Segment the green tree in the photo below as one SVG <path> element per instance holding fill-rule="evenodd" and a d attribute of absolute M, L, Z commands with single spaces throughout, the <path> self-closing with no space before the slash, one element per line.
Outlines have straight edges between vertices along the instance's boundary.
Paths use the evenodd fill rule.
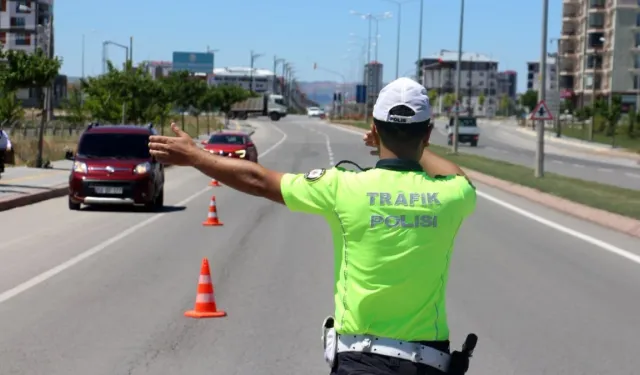
<path fill-rule="evenodd" d="M 502 115 L 508 115 L 510 110 L 511 102 L 510 98 L 506 95 L 502 95 L 500 99 L 499 105 L 499 109 Z"/>
<path fill-rule="evenodd" d="M 430 102 L 432 106 L 436 103 L 438 95 L 438 91 L 434 89 L 432 89 L 428 91 L 428 95 Z"/>
<path fill-rule="evenodd" d="M 538 102 L 538 92 L 533 90 L 529 90 L 520 96 L 520 104 L 525 107 L 527 107 L 528 111 L 532 111 L 536 106 Z"/>
<path fill-rule="evenodd" d="M 621 116 L 622 110 L 622 98 L 618 95 L 614 95 L 612 99 L 611 106 L 608 106 L 606 113 L 607 126 L 606 131 L 606 135 L 611 137 L 615 136 L 617 124 L 618 124 Z"/>
<path fill-rule="evenodd" d="M 211 133 L 211 112 L 220 108 L 221 103 L 222 99 L 221 92 L 216 86 L 208 86 L 206 94 L 201 98 L 201 104 L 202 108 L 206 111 L 207 115 L 207 134 Z"/>
<path fill-rule="evenodd" d="M 478 98 L 478 103 L 481 108 L 483 108 L 486 100 L 486 97 L 484 93 L 481 93 Z"/>
<path fill-rule="evenodd" d="M 443 99 L 443 103 L 445 108 L 450 108 L 454 106 L 455 102 L 455 95 L 451 93 L 446 93 Z"/>
<path fill-rule="evenodd" d="M 16 90 L 11 92 L 6 92 L 0 95 L 0 118 L 3 126 L 10 126 L 20 121 L 24 118 L 25 113 L 20 101 L 17 97 L 17 94 Z"/>
<path fill-rule="evenodd" d="M 31 88 L 35 89 L 39 100 L 39 104 L 41 112 L 41 120 L 38 133 L 38 152 L 36 162 L 36 167 L 40 168 L 45 167 L 50 163 L 45 163 L 43 158 L 44 138 L 44 134 L 46 122 L 46 105 L 44 91 L 43 89 L 52 85 L 59 72 L 62 62 L 59 58 L 49 58 L 42 49 L 38 49 L 34 52 L 29 54 L 21 50 L 16 50 L 0 51 L 0 58 L 4 59 L 6 63 L 0 65 L 0 86 L 4 92 L 14 92 L 21 88 Z"/>
<path fill-rule="evenodd" d="M 83 97 L 83 92 L 77 87 L 72 87 L 69 91 L 67 99 L 63 102 L 62 106 L 66 113 L 66 118 L 71 124 L 76 125 L 80 125 L 84 123 L 87 119 L 87 113 L 85 109 Z"/>
<path fill-rule="evenodd" d="M 222 85 L 218 86 L 219 94 L 220 95 L 219 108 L 221 112 L 225 113 L 225 118 L 228 123 L 228 114 L 235 103 L 241 102 L 257 95 L 238 86 L 230 85 Z"/>
<path fill-rule="evenodd" d="M 628 114 L 628 121 L 627 134 L 629 138 L 634 138 L 635 136 L 635 125 L 637 124 L 638 118 L 640 114 L 634 109 L 632 109 Z"/>

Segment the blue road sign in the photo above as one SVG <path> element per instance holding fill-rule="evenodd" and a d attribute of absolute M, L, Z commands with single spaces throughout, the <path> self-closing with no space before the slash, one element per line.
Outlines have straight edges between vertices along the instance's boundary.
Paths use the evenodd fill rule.
<path fill-rule="evenodd" d="M 367 88 L 365 85 L 360 84 L 356 86 L 356 102 L 361 104 L 366 102 Z"/>
<path fill-rule="evenodd" d="M 210 53 L 196 52 L 173 52 L 173 71 L 188 71 L 192 73 L 201 73 L 212 74 L 214 67 L 214 54 Z"/>

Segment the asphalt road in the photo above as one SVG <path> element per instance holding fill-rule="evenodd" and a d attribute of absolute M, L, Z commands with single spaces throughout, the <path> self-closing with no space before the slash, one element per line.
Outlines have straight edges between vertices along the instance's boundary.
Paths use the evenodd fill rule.
<path fill-rule="evenodd" d="M 206 188 L 209 179 L 188 168 L 167 170 L 166 211 L 160 214 L 109 210 L 68 211 L 63 198 L 0 213 L 0 374 L 42 375 L 283 374 L 327 374 L 321 351 L 320 323 L 333 310 L 331 238 L 327 226 L 317 217 L 289 213 L 286 208 L 254 197 L 244 196 L 225 187 Z M 476 212 L 461 229 L 452 263 L 448 301 L 453 344 L 458 348 L 467 333 L 476 331 L 480 339 L 470 374 L 637 374 L 640 297 L 640 253 L 639 241 L 566 216 L 478 184 L 480 195 Z M 291 117 L 274 124 L 259 120 L 255 137 L 263 165 L 285 171 L 305 172 L 346 158 L 368 166 L 375 162 L 360 143 L 360 136 L 300 117 Z M 218 305 L 229 313 L 227 319 L 195 321 L 183 317 L 183 312 L 193 306 L 201 258 L 210 258 Z M 212 193 L 216 196 L 223 227 L 205 228 L 201 226 Z"/>
<path fill-rule="evenodd" d="M 585 152 L 584 148 L 579 148 L 547 141 L 545 147 L 545 171 L 567 176 L 636 190 L 640 189 L 640 166 L 636 161 L 625 159 Z M 459 145 L 461 151 L 526 166 L 533 168 L 535 161 L 535 138 L 519 133 L 515 128 L 503 125 L 494 125 L 487 123 L 482 123 L 480 141 L 477 149 L 464 144 Z M 446 145 L 446 138 L 445 123 L 440 120 L 437 124 L 437 132 L 433 133 L 434 144 Z"/>

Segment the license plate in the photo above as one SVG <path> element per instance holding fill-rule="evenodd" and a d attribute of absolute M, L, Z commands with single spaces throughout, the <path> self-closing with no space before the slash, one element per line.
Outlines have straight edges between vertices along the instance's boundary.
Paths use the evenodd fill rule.
<path fill-rule="evenodd" d="M 98 186 L 94 187 L 94 189 L 97 194 L 114 195 L 118 195 L 123 193 L 123 188 L 121 187 L 103 187 Z"/>

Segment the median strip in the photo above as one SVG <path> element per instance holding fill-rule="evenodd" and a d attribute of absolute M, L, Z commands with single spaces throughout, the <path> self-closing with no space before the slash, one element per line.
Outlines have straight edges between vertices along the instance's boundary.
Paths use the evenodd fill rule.
<path fill-rule="evenodd" d="M 523 197 L 561 211 L 640 238 L 640 190 L 633 190 L 572 178 L 551 173 L 546 173 L 544 178 L 535 178 L 533 169 L 510 163 L 474 155 L 461 153 L 451 154 L 448 148 L 430 144 L 429 149 L 435 153 L 452 161 L 464 168 L 470 170 L 470 177 L 481 182 Z M 346 125 L 352 128 L 369 129 L 365 122 L 353 122 Z"/>

